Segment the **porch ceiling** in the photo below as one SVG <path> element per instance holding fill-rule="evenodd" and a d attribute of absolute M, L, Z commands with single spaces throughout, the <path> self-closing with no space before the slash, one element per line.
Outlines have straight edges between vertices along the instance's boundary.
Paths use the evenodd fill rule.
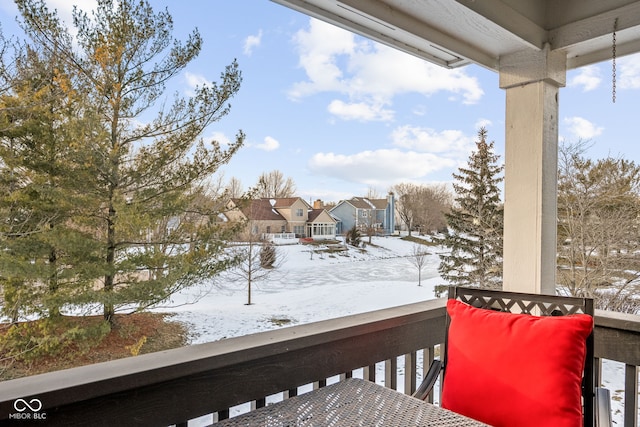
<path fill-rule="evenodd" d="M 640 51 L 640 2 L 629 0 L 386 0 L 271 0 L 281 4 L 448 68 L 454 68 L 474 63 L 498 72 L 500 58 L 505 55 L 529 49 L 540 50 L 547 42 L 552 50 L 567 51 L 567 67 L 570 69 L 610 59 L 612 55 L 612 33 L 617 19 L 616 54 L 620 56 Z"/>

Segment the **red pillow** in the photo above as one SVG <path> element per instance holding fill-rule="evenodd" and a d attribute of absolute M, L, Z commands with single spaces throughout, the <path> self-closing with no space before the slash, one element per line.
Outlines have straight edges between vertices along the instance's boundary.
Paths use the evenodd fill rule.
<path fill-rule="evenodd" d="M 509 426 L 525 427 L 530 426 L 577 427 L 582 426 L 581 384 L 586 352 L 586 339 L 593 329 L 593 317 L 583 314 L 553 317 L 506 313 L 475 308 L 456 300 L 447 300 L 447 310 L 451 319 L 448 335 L 447 363 L 443 388 L 442 406 L 446 408 L 496 427 Z"/>

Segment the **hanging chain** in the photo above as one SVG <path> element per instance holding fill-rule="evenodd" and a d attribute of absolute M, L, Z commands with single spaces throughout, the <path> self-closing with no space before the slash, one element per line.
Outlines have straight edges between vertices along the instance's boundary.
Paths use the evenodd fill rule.
<path fill-rule="evenodd" d="M 612 39 L 612 102 L 615 103 L 616 101 L 616 33 L 618 21 L 617 17 L 614 22 L 614 27 Z"/>

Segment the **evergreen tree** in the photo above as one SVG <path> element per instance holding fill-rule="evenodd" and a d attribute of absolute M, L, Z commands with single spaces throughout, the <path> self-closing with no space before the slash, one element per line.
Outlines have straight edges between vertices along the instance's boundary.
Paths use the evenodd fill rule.
<path fill-rule="evenodd" d="M 487 143 L 487 130 L 480 128 L 476 148 L 469 158 L 467 168 L 459 168 L 459 173 L 453 174 L 455 181 L 453 185 L 456 194 L 454 206 L 446 216 L 448 228 L 441 239 L 436 239 L 437 243 L 450 248 L 450 253 L 440 255 L 441 261 L 439 268 L 440 275 L 451 284 L 475 286 L 486 288 L 500 288 L 502 277 L 503 219 L 503 209 L 500 199 L 499 183 L 504 179 L 499 175 L 503 169 L 503 165 L 498 165 L 498 156 L 493 151 L 494 142 Z"/>
<path fill-rule="evenodd" d="M 359 229 L 354 225 L 346 234 L 346 243 L 353 246 L 358 247 L 361 245 L 361 234 Z"/>
<path fill-rule="evenodd" d="M 277 257 L 276 249 L 274 244 L 270 242 L 263 242 L 260 252 L 260 264 L 262 268 L 268 269 L 273 267 L 276 261 Z"/>
<path fill-rule="evenodd" d="M 0 254 L 0 267 L 5 297 L 4 314 L 16 320 L 23 314 L 54 317 L 60 314 L 60 306 L 71 301 L 70 283 L 75 285 L 83 278 L 79 268 L 74 275 L 68 273 L 72 261 L 66 256 L 76 250 L 85 251 L 77 241 L 79 231 L 66 227 L 75 205 L 83 202 L 64 190 L 78 178 L 70 165 L 77 164 L 73 142 L 79 125 L 77 95 L 70 89 L 72 78 L 66 72 L 64 63 L 52 52 L 24 45 L 14 59 L 14 74 L 4 82 L 9 88 L 0 98 L 0 157 L 3 161 L 0 170 L 0 213 L 4 220 L 0 224 L 0 235 L 4 250 Z M 65 245 L 70 241 L 76 241 L 72 248 Z"/>
<path fill-rule="evenodd" d="M 216 221 L 219 204 L 204 189 L 205 181 L 240 148 L 245 135 L 239 130 L 235 142 L 223 150 L 217 141 L 204 142 L 201 135 L 208 125 L 223 118 L 230 109 L 229 100 L 240 90 L 241 74 L 234 60 L 221 75 L 221 82 L 206 84 L 196 88 L 194 97 L 184 98 L 176 94 L 170 106 L 165 108 L 165 84 L 200 53 L 202 41 L 196 30 L 183 42 L 172 39 L 172 19 L 167 11 L 155 13 L 146 1 L 122 0 L 99 0 L 91 16 L 75 8 L 74 13 L 75 38 L 70 35 L 55 13 L 48 10 L 42 0 L 16 0 L 25 31 L 36 51 L 57 59 L 56 73 L 45 88 L 59 86 L 60 98 L 71 106 L 49 121 L 48 139 L 36 138 L 35 132 L 47 127 L 26 128 L 24 119 L 11 131 L 33 133 L 32 140 L 44 144 L 41 155 L 25 161 L 35 148 L 25 145 L 22 152 L 15 150 L 15 144 L 3 153 L 4 165 L 11 155 L 19 158 L 18 170 L 24 175 L 20 183 L 25 188 L 44 181 L 40 197 L 46 196 L 48 203 L 38 203 L 18 197 L 16 212 L 29 216 L 28 229 L 20 237 L 37 234 L 50 243 L 25 263 L 58 271 L 55 281 L 43 281 L 44 273 L 35 273 L 28 267 L 11 279 L 15 282 L 25 282 L 33 291 L 45 283 L 68 286 L 50 312 L 66 304 L 102 304 L 105 319 L 111 321 L 118 308 L 142 309 L 166 300 L 180 289 L 198 283 L 228 267 L 232 260 L 221 255 L 228 229 Z M 23 100 L 36 97 L 39 85 L 24 93 L 12 91 L 12 97 Z M 38 117 L 36 106 L 51 104 L 30 102 L 24 116 Z M 18 240 L 31 248 L 37 245 L 24 238 Z M 7 201 L 20 194 L 9 191 Z M 11 168 L 7 166 L 4 176 L 11 176 Z"/>

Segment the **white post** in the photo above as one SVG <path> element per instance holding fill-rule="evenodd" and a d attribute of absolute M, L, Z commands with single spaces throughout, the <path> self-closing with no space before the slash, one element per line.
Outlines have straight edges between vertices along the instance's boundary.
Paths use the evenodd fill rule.
<path fill-rule="evenodd" d="M 550 52 L 547 45 L 542 51 L 517 52 L 500 59 L 500 87 L 506 90 L 506 117 L 505 180 L 503 286 L 505 290 L 544 294 L 555 294 L 556 260 L 558 126 L 558 99 L 559 87 L 565 86 L 566 72 L 566 55 L 562 52 Z"/>

